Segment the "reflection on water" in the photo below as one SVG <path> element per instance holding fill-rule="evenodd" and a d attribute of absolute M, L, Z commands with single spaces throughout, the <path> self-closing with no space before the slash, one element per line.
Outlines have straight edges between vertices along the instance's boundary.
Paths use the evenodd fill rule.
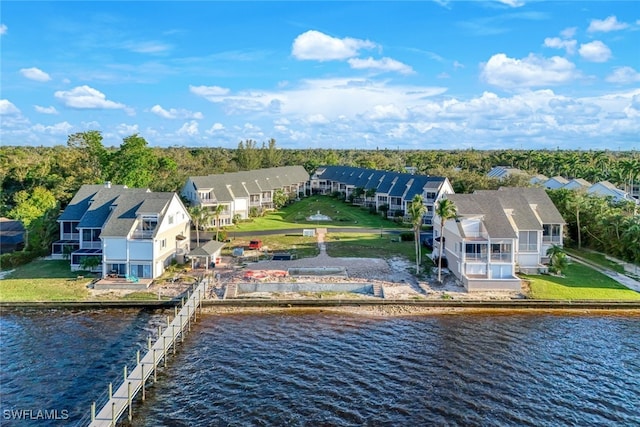
<path fill-rule="evenodd" d="M 135 405 L 133 425 L 276 425 L 551 425 L 639 425 L 640 377 L 640 318 L 619 316 L 487 315 L 426 316 L 399 318 L 371 318 L 318 312 L 302 314 L 284 314 L 205 316 L 194 328 L 176 357 L 169 358 L 169 368 L 159 375 L 159 383 L 149 388 L 146 402 Z M 135 361 L 135 351 L 165 318 L 162 313 L 123 311 L 69 313 L 59 312 L 6 313 L 0 318 L 2 334 L 2 410 L 16 405 L 37 408 L 67 407 L 75 418 L 85 414 L 92 400 L 102 393 L 108 380 L 122 374 L 122 363 Z"/>

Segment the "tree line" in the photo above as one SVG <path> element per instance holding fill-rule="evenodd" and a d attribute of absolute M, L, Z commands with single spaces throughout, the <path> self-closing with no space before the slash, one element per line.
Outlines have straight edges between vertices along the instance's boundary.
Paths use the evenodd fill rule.
<path fill-rule="evenodd" d="M 0 176 L 2 180 L 2 192 L 0 196 L 0 215 L 21 220 L 30 231 L 31 249 L 47 251 L 57 231 L 55 218 L 83 184 L 98 184 L 108 181 L 133 187 L 147 187 L 154 191 L 179 191 L 189 177 L 270 167 L 301 165 L 311 174 L 320 165 L 340 165 L 403 172 L 410 166 L 419 174 L 445 176 L 450 180 L 456 193 L 469 193 L 481 189 L 496 189 L 502 186 L 528 186 L 529 178 L 524 175 L 513 175 L 502 181 L 486 176 L 492 167 L 499 165 L 521 169 L 531 175 L 542 174 L 550 177 L 558 175 L 568 178 L 582 178 L 592 182 L 607 180 L 625 190 L 640 180 L 640 153 L 634 151 L 524 150 L 395 150 L 386 148 L 373 150 L 339 149 L 285 149 L 278 147 L 274 138 L 262 143 L 251 140 L 240 141 L 235 149 L 216 147 L 153 147 L 139 134 L 127 135 L 118 147 L 105 147 L 100 131 L 88 131 L 69 135 L 66 144 L 50 147 L 0 146 Z M 568 223 L 569 236 L 578 244 L 604 250 L 630 260 L 639 260 L 640 241 L 634 227 L 637 219 L 625 206 L 605 209 L 597 203 L 580 203 L 582 221 L 573 220 L 575 210 L 563 211 L 567 195 L 558 206 Z M 603 226 L 596 231 L 596 223 Z M 583 240 L 578 243 L 578 233 Z"/>

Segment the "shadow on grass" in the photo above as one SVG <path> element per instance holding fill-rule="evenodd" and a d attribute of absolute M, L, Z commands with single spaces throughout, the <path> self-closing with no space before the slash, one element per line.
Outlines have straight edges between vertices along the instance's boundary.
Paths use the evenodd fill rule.
<path fill-rule="evenodd" d="M 79 276 L 89 277 L 93 277 L 93 273 L 85 271 L 71 271 L 69 261 L 67 260 L 45 260 L 39 259 L 15 268 L 13 272 L 5 277 L 12 279 L 45 279 L 62 278 L 75 279 Z"/>

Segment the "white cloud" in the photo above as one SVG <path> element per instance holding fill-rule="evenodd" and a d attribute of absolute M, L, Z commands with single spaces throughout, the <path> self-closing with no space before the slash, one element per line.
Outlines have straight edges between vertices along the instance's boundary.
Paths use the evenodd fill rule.
<path fill-rule="evenodd" d="M 9 100 L 5 99 L 0 99 L 0 115 L 11 115 L 20 114 L 20 110 L 12 103 Z"/>
<path fill-rule="evenodd" d="M 570 27 L 561 31 L 560 34 L 564 39 L 570 39 L 574 37 L 577 31 L 577 27 Z"/>
<path fill-rule="evenodd" d="M 112 101 L 107 100 L 105 95 L 101 92 L 93 88 L 86 85 L 76 87 L 69 91 L 55 91 L 54 96 L 63 102 L 65 106 L 80 109 L 126 109 L 126 105 Z"/>
<path fill-rule="evenodd" d="M 192 136 L 197 136 L 199 133 L 198 126 L 198 122 L 194 120 L 191 121 L 183 124 L 183 125 L 177 132 L 178 135 L 189 136 L 194 137 Z"/>
<path fill-rule="evenodd" d="M 24 68 L 19 71 L 25 78 L 36 81 L 43 82 L 52 80 L 49 74 L 35 67 L 30 68 Z"/>
<path fill-rule="evenodd" d="M 43 114 L 58 114 L 58 112 L 54 106 L 44 107 L 37 105 L 36 104 L 35 109 L 36 111 Z"/>
<path fill-rule="evenodd" d="M 292 54 L 296 59 L 325 61 L 334 60 L 343 60 L 357 56 L 360 49 L 371 49 L 376 47 L 376 44 L 368 40 L 363 40 L 351 38 L 347 38 L 339 39 L 314 30 L 310 30 L 297 36 L 293 43 L 292 50 Z"/>
<path fill-rule="evenodd" d="M 313 115 L 308 115 L 304 120 L 307 124 L 316 125 L 324 125 L 330 123 L 330 121 L 322 114 L 311 114 Z"/>
<path fill-rule="evenodd" d="M 605 80 L 610 83 L 627 84 L 631 83 L 640 82 L 640 73 L 631 67 L 626 66 L 615 68 L 611 74 L 607 76 Z"/>
<path fill-rule="evenodd" d="M 231 91 L 229 89 L 216 86 L 206 86 L 202 85 L 200 86 L 196 86 L 190 85 L 189 88 L 190 92 L 194 94 L 202 97 L 212 102 L 217 102 L 221 101 L 223 97 Z"/>
<path fill-rule="evenodd" d="M 8 30 L 8 27 L 4 24 L 0 24 L 0 35 L 4 35 L 7 34 Z"/>
<path fill-rule="evenodd" d="M 347 61 L 353 69 L 370 69 L 384 72 L 391 71 L 398 72 L 402 74 L 413 74 L 414 70 L 409 66 L 393 59 L 385 57 L 379 60 L 370 57 L 366 59 L 352 58 Z"/>
<path fill-rule="evenodd" d="M 481 65 L 481 76 L 483 80 L 492 85 L 504 88 L 538 87 L 543 86 L 564 84 L 572 81 L 579 76 L 573 63 L 564 58 L 556 56 L 549 58 L 545 58 L 532 54 L 522 59 L 509 58 L 503 52 L 492 56 L 486 63 Z"/>
<path fill-rule="evenodd" d="M 139 133 L 139 126 L 136 124 L 132 125 L 129 125 L 122 123 L 118 125 L 117 124 L 116 129 L 117 133 L 121 135 L 128 136 Z"/>
<path fill-rule="evenodd" d="M 32 130 L 40 133 L 45 133 L 53 135 L 68 135 L 74 127 L 66 121 L 49 126 L 40 124 L 33 125 Z"/>
<path fill-rule="evenodd" d="M 147 54 L 152 54 L 161 53 L 172 49 L 172 46 L 170 45 L 155 41 L 151 41 L 147 42 L 129 42 L 125 43 L 122 47 L 133 52 Z"/>
<path fill-rule="evenodd" d="M 627 28 L 628 24 L 622 22 L 618 22 L 616 16 L 610 16 L 602 20 L 595 19 L 591 20 L 590 24 L 587 30 L 589 32 L 608 32 L 612 31 L 621 30 Z"/>
<path fill-rule="evenodd" d="M 150 111 L 159 116 L 163 118 L 170 119 L 186 118 L 187 119 L 202 119 L 203 117 L 202 112 L 192 112 L 188 110 L 184 109 L 176 109 L 172 108 L 168 110 L 166 110 L 159 105 L 154 105 Z"/>
<path fill-rule="evenodd" d="M 210 135 L 212 135 L 220 132 L 225 130 L 225 128 L 223 124 L 219 123 L 215 123 L 211 126 L 212 127 L 204 132 Z"/>
<path fill-rule="evenodd" d="M 524 5 L 526 1 L 522 0 L 496 0 L 499 2 L 507 5 L 513 7 L 520 7 Z"/>
<path fill-rule="evenodd" d="M 611 51 L 602 41 L 597 40 L 585 44 L 581 44 L 579 50 L 579 54 L 586 60 L 592 62 L 604 62 L 608 61 L 611 57 Z"/>
<path fill-rule="evenodd" d="M 560 49 L 565 49 L 568 54 L 572 54 L 575 53 L 577 42 L 576 40 L 571 40 L 563 39 L 556 37 L 551 38 L 545 38 L 544 42 L 544 46 L 546 47 Z"/>

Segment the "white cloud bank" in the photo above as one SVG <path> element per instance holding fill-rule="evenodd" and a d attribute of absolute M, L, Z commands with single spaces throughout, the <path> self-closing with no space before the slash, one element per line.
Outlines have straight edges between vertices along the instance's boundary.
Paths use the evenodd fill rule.
<path fill-rule="evenodd" d="M 54 106 L 44 107 L 38 105 L 34 106 L 34 107 L 37 112 L 44 114 L 59 114 L 57 110 Z"/>
<path fill-rule="evenodd" d="M 573 63 L 564 58 L 556 56 L 547 58 L 532 54 L 522 59 L 511 58 L 502 53 L 493 55 L 486 63 L 481 64 L 481 78 L 490 85 L 508 89 L 539 87 L 564 84 L 574 80 L 580 76 Z"/>
<path fill-rule="evenodd" d="M 154 105 L 150 111 L 160 117 L 167 119 L 202 119 L 204 115 L 200 112 L 192 112 L 188 110 L 184 109 L 180 109 L 170 108 L 168 111 L 159 105 Z"/>
<path fill-rule="evenodd" d="M 587 32 L 591 33 L 598 32 L 608 32 L 620 30 L 627 28 L 630 25 L 617 21 L 616 16 L 609 16 L 603 20 L 593 19 L 588 27 Z"/>
<path fill-rule="evenodd" d="M 9 115 L 20 114 L 20 111 L 13 103 L 6 99 L 0 99 L 0 115 Z"/>
<path fill-rule="evenodd" d="M 107 99 L 105 94 L 93 88 L 86 85 L 73 88 L 69 91 L 55 91 L 54 96 L 62 102 L 65 106 L 78 109 L 125 109 L 126 105 L 116 102 Z"/>

